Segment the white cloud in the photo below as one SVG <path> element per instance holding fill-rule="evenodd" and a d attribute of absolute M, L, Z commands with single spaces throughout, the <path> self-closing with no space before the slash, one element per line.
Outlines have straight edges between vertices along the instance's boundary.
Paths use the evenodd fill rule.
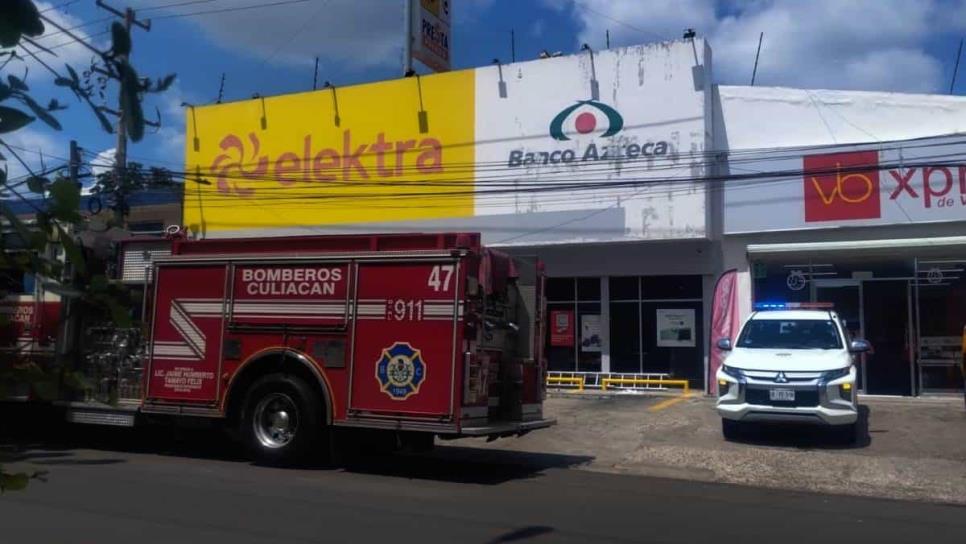
<path fill-rule="evenodd" d="M 960 31 L 966 30 L 966 0 L 943 0 L 940 6 L 942 13 L 942 21 L 936 21 L 941 24 L 950 24 L 956 29 Z"/>
<path fill-rule="evenodd" d="M 99 176 L 109 171 L 115 166 L 116 148 L 109 148 L 99 153 L 88 163 L 94 176 Z"/>
<path fill-rule="evenodd" d="M 87 163 L 93 176 L 84 180 L 82 187 L 82 194 L 90 194 L 90 190 L 96 182 L 96 178 L 102 174 L 109 172 L 115 166 L 116 148 L 109 148 L 99 153 Z"/>
<path fill-rule="evenodd" d="M 606 32 L 610 32 L 612 43 L 634 43 L 649 42 L 680 37 L 685 28 L 692 27 L 697 29 L 713 25 L 715 20 L 714 3 L 706 0 L 671 0 L 663 2 L 642 2 L 635 0 L 574 0 L 573 10 L 583 27 L 578 36 L 578 43 L 586 43 L 596 48 L 603 48 Z"/>
<path fill-rule="evenodd" d="M 293 64 L 312 65 L 316 56 L 331 62 L 338 62 L 363 68 L 389 65 L 400 62 L 402 47 L 402 2 L 391 2 L 384 0 L 313 0 L 308 2 L 263 9 L 254 9 L 200 16 L 183 19 L 203 29 L 212 40 L 229 50 L 249 54 L 264 61 Z M 191 7 L 178 7 L 165 11 L 154 11 L 152 15 L 168 13 L 188 13 L 205 10 L 205 4 Z M 159 30 L 166 21 L 159 19 Z M 222 1 L 217 7 L 227 7 Z"/>
<path fill-rule="evenodd" d="M 91 51 L 51 24 L 45 22 L 45 34 L 33 39 L 39 44 L 51 50 L 56 56 L 44 52 L 29 44 L 22 44 L 47 64 L 65 76 L 64 65 L 69 64 L 80 72 L 89 66 L 94 55 Z M 84 24 L 82 20 L 60 10 L 52 9 L 57 5 L 51 2 L 40 1 L 35 3 L 38 10 L 44 12 L 43 15 L 63 27 L 82 40 L 99 48 L 108 47 L 103 40 L 93 37 L 90 32 L 97 27 L 89 26 L 77 27 Z M 52 77 L 38 62 L 21 50 L 20 54 L 33 77 L 41 78 L 45 81 Z M 7 68 L 16 71 L 12 65 Z"/>
<path fill-rule="evenodd" d="M 161 127 L 156 134 L 149 134 L 145 137 L 157 150 L 156 154 L 160 156 L 157 161 L 162 166 L 170 169 L 181 170 L 178 166 L 183 161 L 185 146 L 185 112 L 182 104 L 193 102 L 186 95 L 178 81 L 173 86 L 156 98 L 161 117 Z M 147 165 L 154 165 L 144 161 Z"/>
<path fill-rule="evenodd" d="M 52 134 L 28 127 L 3 135 L 3 141 L 12 147 L 16 153 L 30 168 L 34 173 L 38 173 L 44 169 L 53 167 L 64 162 L 64 158 L 68 153 L 66 144 L 58 140 Z M 5 164 L 8 171 L 8 178 L 13 181 L 26 176 L 28 172 L 12 154 L 4 147 L 0 152 L 7 159 L 6 163 L 0 162 L 0 167 Z"/>
<path fill-rule="evenodd" d="M 201 28 L 208 37 L 226 49 L 251 56 L 265 62 L 312 66 L 317 55 L 323 61 L 361 70 L 373 67 L 391 67 L 401 63 L 403 43 L 403 2 L 396 0 L 311 0 L 306 2 L 263 9 L 253 9 L 199 16 L 182 19 Z M 448 0 L 453 2 L 453 24 L 466 24 L 494 5 L 496 0 Z M 222 0 L 211 7 L 204 4 L 153 11 L 149 15 L 182 14 L 227 7 L 232 0 Z M 154 0 L 133 0 L 134 5 L 152 6 L 158 3 Z M 158 20 L 159 28 L 167 21 Z M 255 5 L 248 0 L 243 6 Z"/>
<path fill-rule="evenodd" d="M 749 84 L 760 32 L 765 32 L 755 84 L 821 88 L 922 92 L 934 92 L 942 88 L 942 65 L 925 51 L 924 43 L 938 33 L 955 31 L 957 26 L 966 27 L 966 0 L 925 0 L 914 2 L 899 0 L 815 0 L 808 2 L 789 0 L 763 0 L 752 2 L 720 2 L 717 6 L 713 0 L 687 0 L 642 3 L 634 0 L 572 0 L 571 11 L 582 28 L 577 41 L 600 45 L 606 29 L 610 30 L 612 43 L 626 44 L 680 37 L 684 28 L 695 28 L 699 35 L 708 38 L 713 50 L 716 79 L 725 83 Z"/>
<path fill-rule="evenodd" d="M 538 19 L 533 22 L 530 27 L 530 34 L 534 37 L 542 37 L 544 33 L 545 29 L 545 23 L 543 19 Z"/>

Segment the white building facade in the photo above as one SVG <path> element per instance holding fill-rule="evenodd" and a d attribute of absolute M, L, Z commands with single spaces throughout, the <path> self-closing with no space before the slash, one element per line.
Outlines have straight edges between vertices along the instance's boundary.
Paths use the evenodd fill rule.
<path fill-rule="evenodd" d="M 725 188 L 722 269 L 737 269 L 739 300 L 743 316 L 752 311 L 752 303 L 813 302 L 833 304 L 852 334 L 869 339 L 874 349 L 862 359 L 858 387 L 868 394 L 915 395 L 962 390 L 961 363 L 966 320 L 966 139 L 966 102 L 964 97 L 721 86 L 716 92 L 726 134 L 718 133 L 720 146 L 729 150 L 729 173 L 770 172 L 772 176 L 734 181 Z"/>
<path fill-rule="evenodd" d="M 890 326 L 876 324 L 874 302 L 904 298 L 907 364 L 869 362 L 866 369 L 890 367 L 890 391 L 906 395 L 953 385 L 946 366 L 956 326 L 962 331 L 963 310 L 951 310 L 941 325 L 923 319 L 940 298 L 963 297 L 960 270 L 966 263 L 966 179 L 952 164 L 966 159 L 956 134 L 966 132 L 966 98 L 725 86 L 713 85 L 712 50 L 701 38 L 607 50 L 350 87 L 192 108 L 187 114 L 186 169 L 207 181 L 185 189 L 185 225 L 195 237 L 457 230 L 481 232 L 485 244 L 516 254 L 540 256 L 546 265 L 549 324 L 546 341 L 550 370 L 564 372 L 661 374 L 690 380 L 694 388 L 707 386 L 712 291 L 721 272 L 737 268 L 741 314 L 748 315 L 755 299 L 830 299 L 856 315 L 856 332 L 895 335 Z M 848 212 L 806 211 L 805 158 L 833 167 L 815 167 L 824 196 L 874 199 L 882 206 L 877 217 L 869 210 L 862 220 L 844 219 Z M 848 163 L 877 171 L 878 186 L 867 192 L 858 174 L 836 182 L 834 160 L 813 157 L 839 153 L 876 158 L 876 166 Z M 907 181 L 917 195 L 930 197 L 930 213 L 909 214 L 912 196 L 892 206 L 889 165 L 905 176 L 912 160 L 918 170 Z M 946 168 L 953 178 L 947 191 L 939 169 L 922 178 L 925 167 Z M 934 291 L 925 292 L 935 265 L 943 275 Z M 868 392 L 880 390 L 873 376 L 868 374 Z M 928 144 L 901 141 L 943 136 Z M 796 285 L 791 295 L 772 285 Z M 872 358 L 896 349 L 888 342 Z M 950 156 L 933 156 L 941 146 Z M 905 385 L 897 387 L 900 366 Z"/>

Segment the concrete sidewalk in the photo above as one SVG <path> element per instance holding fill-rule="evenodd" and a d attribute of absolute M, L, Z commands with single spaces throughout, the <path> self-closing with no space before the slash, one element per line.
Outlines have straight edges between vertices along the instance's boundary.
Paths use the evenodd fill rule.
<path fill-rule="evenodd" d="M 863 415 L 863 439 L 853 447 L 836 444 L 820 428 L 800 427 L 764 428 L 740 442 L 725 442 L 721 436 L 720 420 L 713 410 L 713 400 L 699 395 L 668 403 L 668 395 L 575 395 L 552 395 L 545 408 L 559 422 L 556 427 L 511 440 L 502 440 L 487 444 L 479 440 L 467 440 L 476 447 L 588 456 L 594 458 L 580 468 L 590 470 L 730 483 L 777 488 L 966 504 L 966 413 L 961 399 L 860 399 Z"/>

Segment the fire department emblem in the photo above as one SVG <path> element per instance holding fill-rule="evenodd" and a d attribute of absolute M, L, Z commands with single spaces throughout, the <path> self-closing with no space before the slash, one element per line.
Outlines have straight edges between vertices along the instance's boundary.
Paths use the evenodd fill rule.
<path fill-rule="evenodd" d="M 380 389 L 394 400 L 404 400 L 417 393 L 426 376 L 426 367 L 419 350 L 413 348 L 408 342 L 396 342 L 390 347 L 383 350 L 381 356 L 376 365 L 376 377 L 380 385 Z"/>

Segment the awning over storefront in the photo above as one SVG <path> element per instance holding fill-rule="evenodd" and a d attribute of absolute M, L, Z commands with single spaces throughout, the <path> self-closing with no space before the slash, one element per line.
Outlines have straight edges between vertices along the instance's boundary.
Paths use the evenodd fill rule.
<path fill-rule="evenodd" d="M 832 252 L 843 255 L 856 256 L 860 254 L 875 254 L 885 252 L 892 254 L 904 250 L 918 254 L 939 250 L 942 251 L 954 249 L 966 250 L 966 236 L 892 239 L 829 241 L 762 244 L 748 244 L 747 249 L 748 256 L 789 255 L 805 256 L 809 254 L 827 254 Z"/>

